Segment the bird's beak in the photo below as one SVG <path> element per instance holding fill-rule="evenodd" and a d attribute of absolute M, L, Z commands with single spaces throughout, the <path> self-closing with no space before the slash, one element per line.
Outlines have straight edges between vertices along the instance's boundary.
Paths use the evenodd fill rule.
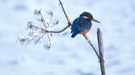
<path fill-rule="evenodd" d="M 94 19 L 91 20 L 98 23 L 100 23 L 98 20 Z"/>

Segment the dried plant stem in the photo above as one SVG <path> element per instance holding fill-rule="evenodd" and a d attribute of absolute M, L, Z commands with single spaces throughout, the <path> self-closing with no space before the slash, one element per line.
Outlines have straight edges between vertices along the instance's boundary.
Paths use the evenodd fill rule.
<path fill-rule="evenodd" d="M 104 64 L 103 51 L 103 46 L 101 32 L 99 28 L 97 30 L 97 37 L 98 41 L 99 53 L 97 51 L 91 42 L 86 35 L 83 35 L 89 44 L 93 49 L 99 61 L 101 70 L 101 75 L 105 75 L 105 69 Z M 64 8 L 62 3 L 61 0 L 59 0 L 61 6 L 66 18 L 68 22 L 68 26 L 67 26 L 63 29 L 59 31 L 49 31 L 47 32 L 54 33 L 58 33 L 62 32 L 67 29 L 67 28 L 71 26 L 71 24 L 67 15 Z"/>
<path fill-rule="evenodd" d="M 94 51 L 96 55 L 98 58 L 99 60 L 100 58 L 100 57 L 97 51 L 91 42 L 86 35 L 83 35 L 87 41 Z"/>
<path fill-rule="evenodd" d="M 47 34 L 49 41 L 49 49 L 51 46 L 51 38 L 49 34 Z"/>
<path fill-rule="evenodd" d="M 43 24 L 45 29 L 48 27 L 46 26 L 47 25 L 43 15 L 42 14 L 39 15 L 41 16 L 41 20 Z M 41 13 L 41 12 L 40 12 Z"/>
<path fill-rule="evenodd" d="M 42 37 L 43 39 L 43 36 L 47 33 L 43 33 L 34 44 L 35 45 L 39 42 Z"/>
<path fill-rule="evenodd" d="M 104 64 L 103 49 L 103 47 L 102 36 L 101 32 L 99 28 L 97 28 L 97 36 L 98 42 L 99 54 L 100 58 L 99 61 L 101 70 L 101 74 L 104 75 L 106 75 Z"/>
<path fill-rule="evenodd" d="M 99 54 L 91 42 L 86 35 L 83 35 L 87 41 L 94 51 L 96 55 L 98 58 L 100 65 L 101 71 L 101 75 L 106 75 L 105 70 L 104 64 L 103 51 L 103 47 L 102 36 L 101 32 L 99 28 L 97 28 L 97 38 L 98 42 Z"/>
<path fill-rule="evenodd" d="M 60 33 L 64 31 L 68 28 L 70 28 L 68 27 L 72 24 L 69 22 L 68 25 L 61 30 L 57 31 L 52 31 L 44 30 L 45 32 L 50 33 Z"/>
<path fill-rule="evenodd" d="M 102 75 L 106 75 L 105 72 L 104 62 L 103 53 L 103 46 L 101 32 L 99 28 L 97 28 L 97 34 L 98 44 L 99 52 L 97 51 L 91 42 L 86 35 L 83 35 L 84 37 L 87 41 L 94 51 L 98 59 L 100 64 L 101 72 Z M 42 14 L 41 15 L 41 19 L 43 23 L 44 27 L 45 28 L 43 28 L 36 26 L 31 26 L 30 24 L 30 27 L 37 28 L 37 29 L 41 29 L 42 33 L 45 33 L 42 35 L 41 36 L 37 41 L 35 44 L 38 43 L 39 40 L 47 33 L 60 33 L 64 31 L 71 26 L 71 24 L 68 17 L 66 13 L 63 5 L 61 1 L 62 0 L 59 0 L 60 4 L 62 8 L 62 10 L 68 22 L 68 25 L 62 29 L 57 31 L 47 30 L 47 28 L 45 20 Z M 49 34 L 47 34 L 48 38 L 49 38 L 49 42 L 51 42 Z M 50 25 L 51 20 L 51 18 L 49 23 Z M 51 45 L 50 43 L 50 45 L 49 48 Z"/>
<path fill-rule="evenodd" d="M 66 13 L 63 5 L 61 1 L 62 0 L 59 0 L 60 4 L 62 8 L 62 10 L 68 22 L 68 25 L 61 30 L 57 31 L 49 31 L 45 29 L 41 28 L 45 33 L 60 33 L 64 31 L 71 26 L 71 24 L 68 17 Z M 41 17 L 43 18 L 42 14 Z M 44 18 L 43 21 L 45 22 Z"/>
<path fill-rule="evenodd" d="M 66 13 L 63 5 L 61 1 L 62 0 L 59 0 L 61 6 L 66 18 L 68 22 L 70 22 L 68 17 Z"/>

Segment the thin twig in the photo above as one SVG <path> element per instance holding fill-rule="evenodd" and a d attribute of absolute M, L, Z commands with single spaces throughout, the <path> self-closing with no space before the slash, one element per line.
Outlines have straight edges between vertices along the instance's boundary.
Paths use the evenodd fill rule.
<path fill-rule="evenodd" d="M 100 59 L 99 55 L 97 51 L 91 42 L 86 35 L 83 35 L 89 44 L 92 48 L 96 54 L 96 55 L 98 58 L 99 59 Z"/>
<path fill-rule="evenodd" d="M 49 16 L 50 14 L 50 19 L 48 23 L 47 23 L 49 27 L 50 25 L 50 24 L 52 21 L 53 15 L 52 11 L 48 12 Z"/>
<path fill-rule="evenodd" d="M 34 45 L 35 45 L 39 42 L 42 37 L 43 39 L 43 36 L 47 33 L 43 33 L 38 39 L 35 43 Z"/>
<path fill-rule="evenodd" d="M 65 16 L 68 22 L 70 22 L 68 17 L 66 13 L 63 5 L 61 1 L 62 0 L 59 0 L 61 6 Z"/>
<path fill-rule="evenodd" d="M 102 75 L 106 75 L 104 64 L 103 51 L 103 45 L 102 36 L 101 32 L 99 28 L 97 28 L 97 33 L 98 45 L 99 51 L 100 61 L 99 59 L 100 64 L 101 72 Z"/>
<path fill-rule="evenodd" d="M 49 34 L 47 34 L 49 41 L 49 49 L 51 46 L 51 38 Z"/>
<path fill-rule="evenodd" d="M 45 29 L 47 28 L 46 24 L 47 26 L 44 16 L 41 14 L 43 13 L 40 13 L 41 19 Z"/>
<path fill-rule="evenodd" d="M 104 61 L 103 58 L 104 60 L 103 51 L 103 43 L 102 38 L 102 34 L 99 28 L 97 28 L 97 33 L 98 45 L 100 58 L 102 61 Z M 101 58 L 102 58 L 103 59 L 101 59 Z"/>
<path fill-rule="evenodd" d="M 57 31 L 51 31 L 45 30 L 45 32 L 50 33 L 60 33 L 64 31 L 68 28 L 70 27 L 68 26 L 72 24 L 69 23 L 68 25 L 61 30 Z"/>
<path fill-rule="evenodd" d="M 68 25 L 61 30 L 57 31 L 49 31 L 45 29 L 44 30 L 43 28 L 44 32 L 49 33 L 60 33 L 64 31 L 71 26 L 71 24 L 68 17 L 66 13 L 63 5 L 61 1 L 62 0 L 59 0 L 60 4 L 62 8 L 62 10 L 68 22 Z M 42 14 L 41 17 L 43 18 Z M 45 22 L 44 18 L 43 21 Z"/>

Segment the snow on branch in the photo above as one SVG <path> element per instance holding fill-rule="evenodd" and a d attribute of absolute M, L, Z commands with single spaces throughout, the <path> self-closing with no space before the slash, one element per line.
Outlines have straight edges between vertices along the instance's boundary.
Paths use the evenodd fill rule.
<path fill-rule="evenodd" d="M 42 41 L 46 43 L 44 43 L 44 48 L 47 49 L 49 49 L 51 46 L 51 37 L 52 33 L 60 33 L 64 31 L 71 26 L 71 23 L 70 23 L 67 15 L 63 6 L 62 2 L 59 0 L 60 4 L 59 2 L 60 6 L 61 4 L 62 10 L 63 11 L 66 18 L 68 22 L 68 23 L 63 29 L 56 31 L 57 30 L 52 30 L 52 27 L 59 24 L 59 20 L 53 20 L 54 16 L 54 13 L 51 11 L 47 12 L 46 15 L 47 13 L 49 17 L 50 15 L 49 20 L 45 20 L 49 18 L 47 16 L 47 18 L 43 16 L 41 9 L 39 10 L 35 9 L 34 15 L 38 16 L 40 17 L 35 19 L 40 22 L 43 26 L 39 26 L 34 24 L 35 23 L 31 21 L 27 22 L 27 27 L 29 30 L 28 34 L 26 35 L 28 36 L 21 36 L 18 38 L 18 42 L 19 40 L 20 44 L 25 45 L 27 46 L 29 43 L 33 41 L 34 42 L 34 46 L 35 45 L 42 40 Z"/>

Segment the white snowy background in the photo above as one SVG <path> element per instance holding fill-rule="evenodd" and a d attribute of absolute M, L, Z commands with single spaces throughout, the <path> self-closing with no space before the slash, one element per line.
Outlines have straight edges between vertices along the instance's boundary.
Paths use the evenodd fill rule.
<path fill-rule="evenodd" d="M 36 44 L 38 45 L 28 47 L 22 46 L 17 42 L 18 35 L 22 34 L 26 34 L 26 25 L 28 21 L 35 21 L 35 16 L 33 15 L 34 9 L 42 9 L 46 11 L 52 10 L 55 14 L 57 18 L 59 18 L 61 23 L 58 25 L 59 29 L 64 27 L 67 23 L 63 13 L 59 4 L 58 0 L 0 0 L 0 75 L 100 75 L 100 69 L 98 61 L 94 52 L 92 49 L 81 35 L 77 35 L 75 38 L 71 38 L 70 29 L 67 30 L 68 34 L 66 35 L 57 35 L 52 37 L 52 46 L 50 50 L 45 50 L 41 44 Z M 104 50 L 105 63 L 106 71 L 107 75 L 135 75 L 135 33 L 135 0 L 62 0 L 63 3 L 66 9 L 66 11 L 69 17 L 71 22 L 83 12 L 83 11 L 87 11 L 93 14 L 94 18 L 100 21 L 102 24 L 94 23 L 93 21 L 93 26 L 91 30 L 88 35 L 95 47 L 97 48 L 96 33 L 96 29 L 97 27 L 101 28 L 103 34 Z"/>

